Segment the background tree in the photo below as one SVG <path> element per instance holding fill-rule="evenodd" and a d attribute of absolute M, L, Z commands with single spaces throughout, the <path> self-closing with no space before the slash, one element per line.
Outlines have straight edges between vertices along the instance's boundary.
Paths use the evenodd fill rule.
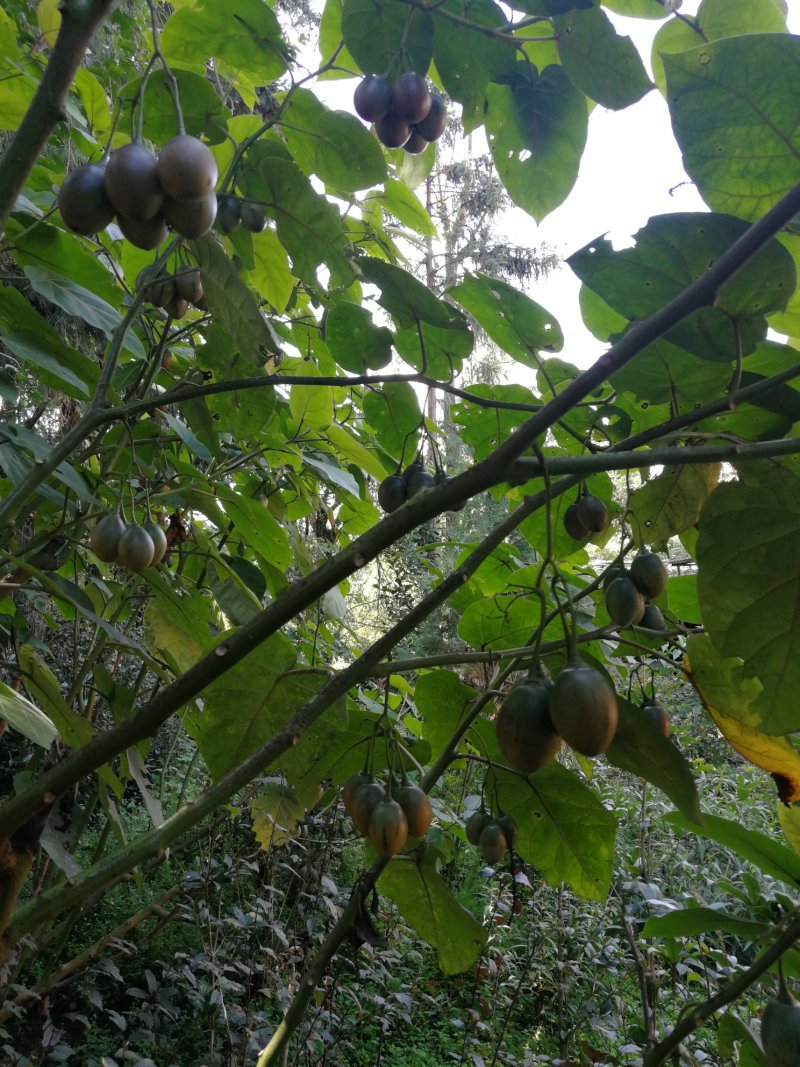
<path fill-rule="evenodd" d="M 290 975 L 276 1012 L 227 1028 L 217 1061 L 246 1060 L 255 1041 L 262 1066 L 314 1045 L 317 1021 L 348 1025 L 336 992 L 347 939 L 382 950 L 378 900 L 391 901 L 448 973 L 487 979 L 497 916 L 516 913 L 523 878 L 555 888 L 536 940 L 504 942 L 521 966 L 497 1023 L 496 1061 L 541 938 L 553 938 L 556 965 L 570 967 L 575 901 L 623 897 L 619 942 L 639 981 L 643 1024 L 606 1040 L 652 1067 L 762 979 L 774 994 L 758 1037 L 728 1011 L 717 1035 L 720 1055 L 767 1063 L 797 1041 L 798 1011 L 787 999 L 800 923 L 794 898 L 751 885 L 739 915 L 695 903 L 662 917 L 633 909 L 613 875 L 618 823 L 604 783 L 623 782 L 647 814 L 646 780 L 675 805 L 665 824 L 715 842 L 796 891 L 797 711 L 797 358 L 800 48 L 780 0 L 731 6 L 704 0 L 695 17 L 653 0 L 526 0 L 519 11 L 490 2 L 329 1 L 321 18 L 314 72 L 300 65 L 299 32 L 310 33 L 305 13 L 246 0 L 233 11 L 205 0 L 168 6 L 66 0 L 61 6 L 12 4 L 0 12 L 0 115 L 8 137 L 0 163 L 4 282 L 0 287 L 3 417 L 0 439 L 6 652 L 2 701 L 9 793 L 0 810 L 0 921 L 8 1023 L 24 1031 L 26 1007 L 92 965 L 119 939 L 192 913 L 208 928 L 210 1004 L 219 1004 L 240 949 L 263 961 L 286 951 Z M 438 234 L 414 188 L 434 154 L 424 75 L 454 103 L 466 135 L 483 125 L 498 178 L 511 201 L 539 220 L 570 195 L 585 146 L 590 102 L 617 111 L 662 90 L 686 169 L 710 210 L 653 217 L 622 251 L 600 237 L 568 260 L 583 285 L 583 317 L 608 350 L 585 372 L 561 360 L 562 327 L 518 286 L 535 260 L 476 238 L 502 194 L 484 165 L 460 186 L 488 198 L 486 211 L 448 215 Z M 666 735 L 665 670 L 685 673 L 728 747 L 773 776 L 786 843 L 760 827 L 703 812 L 690 761 Z M 367 636 L 340 624 L 350 579 L 406 539 L 487 493 L 495 505 L 426 590 L 411 585 Z M 710 976 L 707 999 L 680 1018 L 657 1010 L 664 975 L 640 941 L 722 933 L 744 940 L 745 952 Z M 453 428 L 473 459 L 460 473 L 408 468 L 438 431 L 419 395 L 446 396 Z M 392 105 L 371 130 L 353 114 L 326 107 L 317 84 L 339 75 L 367 76 Z M 136 989 L 147 1042 L 161 1013 L 184 1021 L 205 996 L 166 996 L 173 974 L 146 972 Z M 471 322 L 520 367 L 522 382 L 461 380 L 476 340 Z M 664 20 L 654 46 L 655 90 L 640 56 L 603 9 Z M 438 293 L 407 269 L 404 234 L 443 255 L 446 293 Z M 327 873 L 328 858 L 350 829 L 337 804 L 344 783 L 346 807 L 368 842 L 361 862 Z M 496 873 L 487 892 L 470 894 L 459 878 L 467 839 Z M 552 1000 L 560 1054 L 568 1054 L 577 1028 L 563 981 Z M 670 575 L 658 553 L 676 535 L 697 565 L 696 573 Z M 432 656 L 401 655 L 405 642 L 429 621 L 440 624 Z M 238 928 L 210 921 L 244 873 Z M 131 879 L 148 894 L 110 918 L 103 904 Z M 165 852 L 192 854 L 197 871 L 178 886 Z M 651 860 L 644 829 L 635 844 L 642 885 Z M 236 977 L 245 1000 L 256 971 L 244 964 Z M 70 941 L 84 923 L 98 922 L 94 939 Z M 626 473 L 623 501 L 612 494 L 613 471 Z M 239 936 L 260 923 L 261 941 Z"/>

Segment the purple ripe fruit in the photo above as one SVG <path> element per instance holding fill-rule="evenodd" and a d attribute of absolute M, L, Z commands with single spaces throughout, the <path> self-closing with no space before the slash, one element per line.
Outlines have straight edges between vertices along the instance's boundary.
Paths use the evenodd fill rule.
<path fill-rule="evenodd" d="M 354 105 L 356 112 L 365 122 L 378 122 L 388 114 L 392 105 L 392 91 L 386 79 L 377 75 L 368 75 L 359 84 L 354 93 Z"/>
<path fill-rule="evenodd" d="M 392 108 L 397 117 L 412 125 L 420 123 L 426 118 L 432 108 L 432 98 L 424 78 L 416 72 L 409 72 L 399 76 L 392 90 Z"/>

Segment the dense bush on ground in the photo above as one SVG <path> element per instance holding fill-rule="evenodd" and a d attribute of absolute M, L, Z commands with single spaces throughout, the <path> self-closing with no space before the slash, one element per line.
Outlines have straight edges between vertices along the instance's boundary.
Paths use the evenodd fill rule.
<path fill-rule="evenodd" d="M 799 971 L 797 686 L 798 490 L 800 39 L 788 33 L 784 0 L 704 1 L 689 15 L 667 0 L 523 0 L 515 8 L 485 0 L 328 0 L 319 22 L 301 5 L 68 1 L 11 2 L 0 13 L 0 217 L 2 221 L 0 495 L 3 653 L 0 836 L 0 1028 L 10 1062 L 139 1064 L 666 1062 L 671 1056 L 754 1065 L 795 1062 L 800 1014 L 789 993 Z M 490 240 L 488 222 L 505 196 L 539 221 L 567 198 L 578 176 L 592 104 L 617 111 L 661 91 L 685 166 L 709 211 L 653 216 L 623 250 L 600 237 L 570 257 L 587 326 L 609 349 L 584 372 L 560 358 L 562 326 L 518 285 L 550 261 Z M 659 19 L 651 75 L 607 12 Z M 350 112 L 325 105 L 325 81 L 346 76 L 362 87 Z M 460 145 L 482 128 L 491 158 L 474 166 Z M 491 376 L 490 342 L 511 361 L 507 381 Z M 433 209 L 447 182 L 463 197 L 458 212 Z M 443 143 L 454 161 L 433 173 Z"/>

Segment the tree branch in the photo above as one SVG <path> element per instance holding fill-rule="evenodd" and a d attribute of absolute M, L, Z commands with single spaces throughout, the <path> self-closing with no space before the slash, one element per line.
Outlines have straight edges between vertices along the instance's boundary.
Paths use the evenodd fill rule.
<path fill-rule="evenodd" d="M 95 29 L 114 6 L 115 0 L 65 0 L 60 4 L 61 24 L 48 63 L 33 99 L 9 146 L 0 160 L 0 235 L 4 230 L 6 222 L 33 166 L 42 152 L 55 125 L 66 118 L 66 106 L 68 93 Z"/>
<path fill-rule="evenodd" d="M 699 1005 L 681 1019 L 667 1036 L 657 1044 L 644 1056 L 642 1067 L 661 1067 L 670 1055 L 676 1051 L 684 1039 L 700 1027 L 716 1012 L 739 997 L 786 952 L 800 939 L 800 918 L 796 918 L 751 967 L 729 982 L 714 996 Z"/>
<path fill-rule="evenodd" d="M 660 311 L 637 324 L 605 354 L 502 442 L 489 457 L 449 481 L 415 496 L 313 572 L 290 587 L 249 622 L 123 722 L 93 739 L 0 808 L 0 836 L 6 837 L 44 803 L 48 796 L 56 796 L 124 749 L 153 733 L 172 713 L 196 697 L 209 684 L 226 672 L 294 617 L 409 531 L 504 479 L 511 464 L 568 411 L 646 347 L 699 308 L 713 302 L 718 289 L 761 249 L 800 209 L 800 183 L 749 229 L 698 279 Z M 563 493 L 574 481 L 575 475 L 558 484 Z"/>

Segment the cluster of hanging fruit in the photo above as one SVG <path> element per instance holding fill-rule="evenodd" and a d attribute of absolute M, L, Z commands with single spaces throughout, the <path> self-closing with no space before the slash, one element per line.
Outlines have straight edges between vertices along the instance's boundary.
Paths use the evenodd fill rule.
<path fill-rule="evenodd" d="M 515 685 L 502 704 L 496 720 L 496 732 L 499 747 L 508 766 L 525 775 L 534 773 L 550 763 L 560 751 L 562 739 L 575 751 L 587 757 L 598 756 L 608 748 L 616 731 L 618 719 L 618 707 L 615 693 L 600 672 L 573 657 L 553 683 L 535 670 Z"/>
<path fill-rule="evenodd" d="M 466 821 L 465 830 L 468 842 L 478 847 L 482 857 L 487 864 L 497 864 L 508 850 L 515 847 L 519 829 L 512 817 L 508 815 L 495 816 L 481 808 L 473 813 Z"/>
<path fill-rule="evenodd" d="M 264 207 L 259 202 L 239 197 L 230 193 L 222 193 L 217 195 L 217 209 L 215 226 L 221 232 L 227 234 L 234 233 L 241 225 L 250 232 L 256 234 L 263 232 L 267 224 L 267 217 Z"/>
<path fill-rule="evenodd" d="M 72 171 L 59 189 L 58 203 L 64 223 L 75 232 L 86 235 L 101 231 L 115 218 L 124 236 L 137 247 L 147 250 L 156 249 L 168 236 L 168 227 L 187 239 L 198 238 L 208 231 L 214 222 L 217 210 L 217 199 L 214 189 L 218 176 L 216 161 L 208 148 L 198 138 L 182 133 L 169 140 L 157 156 L 138 140 L 124 146 L 112 153 L 106 164 L 86 164 Z"/>
<path fill-rule="evenodd" d="M 147 266 L 140 271 L 136 278 L 135 289 L 138 293 L 144 289 L 146 301 L 165 310 L 171 318 L 179 319 L 185 317 L 190 304 L 202 311 L 208 310 L 200 273 L 197 268 L 184 268 L 173 274 L 164 271 L 158 271 L 152 266 Z"/>
<path fill-rule="evenodd" d="M 399 853 L 409 836 L 420 837 L 426 833 L 432 821 L 433 814 L 429 798 L 419 786 L 404 779 L 400 785 L 393 786 L 391 780 L 386 787 L 365 771 L 354 773 L 343 786 L 343 804 L 357 831 L 369 839 L 378 854 L 387 858 Z"/>
<path fill-rule="evenodd" d="M 103 562 L 120 564 L 128 569 L 138 573 L 158 564 L 166 554 L 168 545 L 166 535 L 160 525 L 149 519 L 142 525 L 135 523 L 127 524 L 118 511 L 105 515 L 92 530 L 90 541 L 92 552 Z"/>
<path fill-rule="evenodd" d="M 379 503 L 384 512 L 390 513 L 396 510 L 408 499 L 425 489 L 442 484 L 450 478 L 441 468 L 433 474 L 426 470 L 424 465 L 420 459 L 416 459 L 404 470 L 389 476 L 379 483 L 377 494 Z M 464 507 L 463 503 L 449 510 L 460 510 Z"/>
<path fill-rule="evenodd" d="M 428 145 L 441 137 L 447 125 L 447 111 L 442 99 L 430 93 L 424 77 L 415 71 L 400 74 L 392 86 L 383 76 L 369 75 L 360 82 L 354 93 L 354 106 L 357 113 L 363 120 L 374 124 L 376 135 L 383 145 L 390 149 L 403 148 L 408 154 L 420 154 Z"/>
<path fill-rule="evenodd" d="M 666 625 L 662 611 L 651 601 L 661 595 L 665 589 L 668 576 L 667 567 L 656 553 L 649 551 L 641 551 L 635 556 L 628 570 L 620 563 L 609 568 L 604 577 L 604 602 L 610 618 L 620 627 L 635 626 L 655 631 L 665 630 Z"/>
<path fill-rule="evenodd" d="M 601 532 L 607 528 L 609 521 L 608 511 L 604 502 L 598 498 L 583 491 L 578 500 L 566 508 L 563 517 L 563 524 L 567 533 L 573 540 L 580 541 L 584 540 L 592 534 Z"/>

